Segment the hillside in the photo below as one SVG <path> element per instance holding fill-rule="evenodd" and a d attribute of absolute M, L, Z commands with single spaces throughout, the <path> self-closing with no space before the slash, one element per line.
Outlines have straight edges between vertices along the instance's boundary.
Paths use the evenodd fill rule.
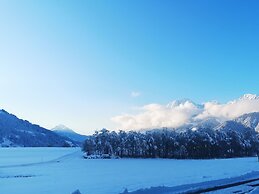
<path fill-rule="evenodd" d="M 53 132 L 37 125 L 30 123 L 29 121 L 20 119 L 4 110 L 0 110 L 0 147 L 50 147 L 77 146 L 76 142 L 68 138 L 60 136 Z"/>

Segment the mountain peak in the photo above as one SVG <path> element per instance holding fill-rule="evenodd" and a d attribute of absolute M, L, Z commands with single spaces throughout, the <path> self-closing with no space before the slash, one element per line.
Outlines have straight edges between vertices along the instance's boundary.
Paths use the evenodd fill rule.
<path fill-rule="evenodd" d="M 187 104 L 191 104 L 195 106 L 199 106 L 191 100 L 189 99 L 183 99 L 181 100 L 175 100 L 167 104 L 166 107 L 169 108 L 177 107 L 178 106 Z"/>
<path fill-rule="evenodd" d="M 52 131 L 59 135 L 64 137 L 68 137 L 68 138 L 73 140 L 77 142 L 81 142 L 81 143 L 85 141 L 87 138 L 87 136 L 76 133 L 75 131 L 69 128 L 64 125 L 61 124 L 57 126 L 52 129 Z"/>
<path fill-rule="evenodd" d="M 55 127 L 51 129 L 54 131 L 62 131 L 75 132 L 73 130 L 69 128 L 62 124 L 60 124 Z"/>
<path fill-rule="evenodd" d="M 259 100 L 259 96 L 258 96 L 255 94 L 247 94 L 243 95 L 240 99 L 241 100 Z"/>

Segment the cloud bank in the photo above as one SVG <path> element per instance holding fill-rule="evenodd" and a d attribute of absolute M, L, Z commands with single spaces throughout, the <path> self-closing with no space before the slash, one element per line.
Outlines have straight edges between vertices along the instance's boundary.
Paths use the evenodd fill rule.
<path fill-rule="evenodd" d="M 244 114 L 254 112 L 259 112 L 259 96 L 250 94 L 246 94 L 240 98 L 223 104 L 214 101 L 206 102 L 202 104 L 197 104 L 189 100 L 178 101 L 174 101 L 166 105 L 156 104 L 150 104 L 143 106 L 137 114 L 126 114 L 113 117 L 111 120 L 116 123 L 120 129 L 131 130 L 145 129 L 160 128 L 164 127 L 173 128 L 181 127 L 182 125 L 190 123 L 195 121 L 209 118 L 213 117 L 223 121 L 235 118 Z"/>

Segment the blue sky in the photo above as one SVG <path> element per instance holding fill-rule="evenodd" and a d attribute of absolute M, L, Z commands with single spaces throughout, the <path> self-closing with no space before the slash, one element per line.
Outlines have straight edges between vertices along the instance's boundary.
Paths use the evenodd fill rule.
<path fill-rule="evenodd" d="M 114 128 L 111 117 L 132 111 L 132 107 L 142 106 L 146 104 L 155 103 L 165 104 L 174 99 L 189 98 L 199 103 L 212 100 L 224 102 L 237 98 L 245 93 L 258 93 L 259 75 L 259 54 L 259 14 L 257 1 L 179 1 L 117 1 L 64 1 L 58 0 L 26 1 L 8 1 L 0 1 L 0 106 L 8 111 L 45 127 L 50 128 L 62 123 L 80 132 L 90 133 L 103 127 Z M 132 97 L 131 93 L 140 94 Z"/>

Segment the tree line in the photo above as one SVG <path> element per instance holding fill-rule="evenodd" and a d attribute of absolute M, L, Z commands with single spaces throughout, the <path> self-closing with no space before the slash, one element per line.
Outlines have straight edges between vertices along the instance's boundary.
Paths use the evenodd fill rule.
<path fill-rule="evenodd" d="M 142 158 L 165 158 L 188 159 L 198 159 L 223 158 L 253 156 L 257 154 L 259 142 L 258 139 L 258 134 L 253 130 L 248 130 L 242 133 L 234 130 L 225 131 L 208 129 L 199 129 L 195 131 L 189 130 L 182 132 L 177 132 L 173 130 L 166 129 L 154 130 L 144 132 L 128 131 L 130 132 L 121 131 L 117 132 L 104 129 L 97 131 L 85 141 L 82 150 L 88 155 L 105 155 L 121 157 Z"/>

